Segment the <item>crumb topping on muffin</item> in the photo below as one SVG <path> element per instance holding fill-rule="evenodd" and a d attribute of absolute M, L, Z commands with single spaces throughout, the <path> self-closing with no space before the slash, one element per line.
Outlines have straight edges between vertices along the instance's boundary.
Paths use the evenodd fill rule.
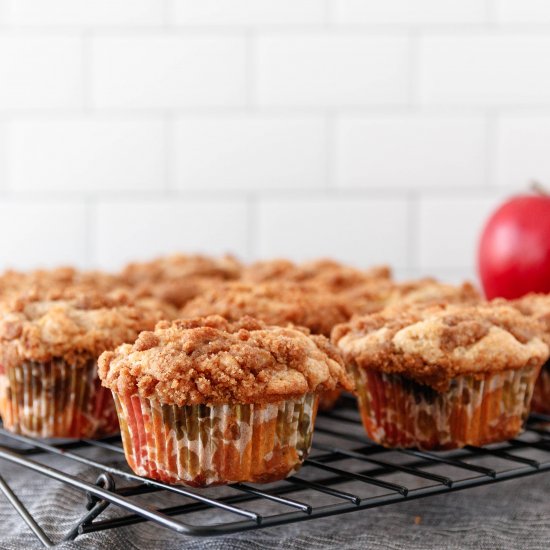
<path fill-rule="evenodd" d="M 130 287 L 133 293 L 136 298 L 155 298 L 163 301 L 179 309 L 192 299 L 201 294 L 206 290 L 214 287 L 224 281 L 217 278 L 197 276 L 192 276 L 180 278 L 164 280 L 156 282 L 149 282 L 145 281 Z"/>
<path fill-rule="evenodd" d="M 146 398 L 155 398 L 166 404 L 176 405 L 274 402 L 298 397 L 310 392 L 318 392 L 337 388 L 352 389 L 339 353 L 324 336 L 311 336 L 305 328 L 271 326 L 246 316 L 235 323 L 218 316 L 211 316 L 184 320 L 159 322 L 154 331 L 142 332 L 134 344 L 123 344 L 115 350 L 103 353 L 99 360 L 99 376 L 105 386 L 122 395 L 139 395 Z"/>
<path fill-rule="evenodd" d="M 389 306 L 397 306 L 407 304 L 431 304 L 442 303 L 475 304 L 481 300 L 481 296 L 473 284 L 467 281 L 459 285 L 443 283 L 431 278 L 422 279 L 397 283 L 387 280 L 370 281 L 347 291 L 344 296 L 349 300 L 350 308 L 356 314 L 367 314 L 379 311 Z"/>
<path fill-rule="evenodd" d="M 133 342 L 141 331 L 150 329 L 163 317 L 160 312 L 150 309 L 139 308 L 128 304 L 125 298 L 118 299 L 95 292 L 86 292 L 72 297 L 44 300 L 37 296 L 27 295 L 2 303 L 0 318 L 0 365 L 6 367 L 19 365 L 26 361 L 45 362 L 54 359 L 63 359 L 71 364 L 83 364 L 91 358 L 97 358 L 104 351 L 115 347 L 124 342 Z"/>
<path fill-rule="evenodd" d="M 345 360 L 361 368 L 381 370 L 390 373 L 399 373 L 442 392 L 447 389 L 453 377 L 466 373 L 489 372 L 533 366 L 540 366 L 548 358 L 550 351 L 542 339 L 542 327 L 535 319 L 524 316 L 516 309 L 508 305 L 484 303 L 477 305 L 450 305 L 393 307 L 374 314 L 354 318 L 349 322 L 335 327 L 332 334 L 332 340 L 343 353 Z"/>
<path fill-rule="evenodd" d="M 329 336 L 333 326 L 348 320 L 350 316 L 345 301 L 317 287 L 290 283 L 279 283 L 251 284 L 237 282 L 221 284 L 204 292 L 186 304 L 182 311 L 182 317 L 194 317 L 212 315 L 220 315 L 231 321 L 236 321 L 246 315 L 254 317 L 272 325 L 284 326 L 290 323 L 295 325 L 307 327 L 314 333 Z"/>
<path fill-rule="evenodd" d="M 132 284 L 137 284 L 145 281 L 154 282 L 192 277 L 211 277 L 225 280 L 236 279 L 240 274 L 242 267 L 239 261 L 232 256 L 228 255 L 221 257 L 212 257 L 201 255 L 193 255 L 175 254 L 144 262 L 133 262 L 128 264 L 121 273 L 121 277 L 126 281 Z"/>
<path fill-rule="evenodd" d="M 376 266 L 369 269 L 363 270 L 348 266 L 336 261 L 328 259 L 313 260 L 299 264 L 283 259 L 256 262 L 244 268 L 242 275 L 243 281 L 255 283 L 270 282 L 289 282 L 318 284 L 326 290 L 333 292 L 339 292 L 371 280 L 386 279 L 391 279 L 391 269 L 387 266 Z"/>
<path fill-rule="evenodd" d="M 5 300 L 24 293 L 47 295 L 53 291 L 60 292 L 68 288 L 76 289 L 80 292 L 95 291 L 107 292 L 121 285 L 121 281 L 117 276 L 99 271 L 81 271 L 71 267 L 61 267 L 52 269 L 43 269 L 26 272 L 8 270 L 0 275 L 0 294 Z"/>
<path fill-rule="evenodd" d="M 466 304 L 474 304 L 478 302 L 482 299 L 480 293 L 472 283 L 467 281 L 457 285 L 440 282 L 432 278 L 426 278 L 417 280 L 404 282 L 396 285 L 396 294 L 391 302 L 398 303 L 429 303 L 436 302 Z"/>
<path fill-rule="evenodd" d="M 525 315 L 532 316 L 544 325 L 546 339 L 550 346 L 550 294 L 536 293 L 531 293 L 510 302 L 512 305 Z M 497 303 L 504 300 L 496 300 Z"/>
<path fill-rule="evenodd" d="M 146 297 L 154 297 L 169 303 L 179 308 L 188 301 L 221 281 L 234 280 L 240 276 L 242 267 L 238 260 L 231 256 L 211 257 L 200 255 L 186 255 L 179 254 L 158 258 L 149 262 L 136 262 L 128 264 L 119 275 L 125 284 L 131 286 L 137 296 Z"/>

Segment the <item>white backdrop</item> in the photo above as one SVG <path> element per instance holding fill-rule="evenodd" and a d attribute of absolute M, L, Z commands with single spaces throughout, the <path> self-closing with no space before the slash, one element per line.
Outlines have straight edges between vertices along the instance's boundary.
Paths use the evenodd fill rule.
<path fill-rule="evenodd" d="M 486 214 L 504 197 L 522 189 L 531 177 L 550 182 L 550 1 L 539 0 L 0 0 L 0 267 L 26 267 L 64 263 L 116 267 L 126 260 L 177 250 L 235 253 L 243 257 L 287 256 L 298 259 L 327 254 L 362 265 L 390 261 L 402 276 L 430 273 L 451 279 L 473 274 L 476 238 Z"/>

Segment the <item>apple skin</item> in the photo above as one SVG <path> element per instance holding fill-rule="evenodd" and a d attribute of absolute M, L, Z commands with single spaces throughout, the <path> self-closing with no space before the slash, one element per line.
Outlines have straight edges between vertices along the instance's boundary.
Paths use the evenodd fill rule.
<path fill-rule="evenodd" d="M 513 197 L 502 205 L 489 219 L 482 233 L 478 251 L 478 268 L 484 290 L 488 299 L 499 297 L 514 299 L 530 292 L 550 293 L 550 196 L 540 194 Z"/>

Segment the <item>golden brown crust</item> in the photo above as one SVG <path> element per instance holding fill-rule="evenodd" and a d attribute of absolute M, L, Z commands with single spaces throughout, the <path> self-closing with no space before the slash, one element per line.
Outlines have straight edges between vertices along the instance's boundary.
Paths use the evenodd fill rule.
<path fill-rule="evenodd" d="M 225 280 L 231 280 L 239 277 L 242 267 L 237 259 L 229 255 L 218 257 L 212 257 L 201 255 L 193 255 L 176 254 L 157 258 L 151 261 L 130 263 L 121 271 L 121 277 L 126 281 L 132 284 L 138 284 L 142 282 L 157 282 L 192 277 L 210 277 Z"/>
<path fill-rule="evenodd" d="M 141 330 L 151 329 L 162 316 L 161 312 L 136 307 L 128 304 L 125 298 L 118 299 L 95 292 L 86 292 L 63 298 L 43 300 L 38 296 L 23 295 L 18 298 L 2 303 L 0 318 L 0 364 L 5 367 L 17 366 L 26 361 L 46 362 L 52 359 L 63 359 L 72 364 L 83 363 L 92 358 L 97 358 L 103 351 L 111 349 L 124 342 L 133 342 Z"/>
<path fill-rule="evenodd" d="M 289 260 L 283 259 L 274 259 L 270 260 L 261 260 L 245 266 L 242 271 L 241 276 L 242 281 L 249 283 L 261 283 L 277 281 L 288 281 L 292 280 L 292 276 L 297 268 L 297 264 Z"/>
<path fill-rule="evenodd" d="M 43 269 L 26 272 L 21 272 L 9 270 L 0 275 L 0 296 L 5 299 L 23 294 L 47 296 L 51 293 L 58 293 L 70 288 L 75 292 L 83 292 L 90 291 L 107 292 L 123 284 L 117 276 L 99 271 L 81 271 L 71 267 L 61 267 L 48 270 Z"/>
<path fill-rule="evenodd" d="M 378 313 L 354 318 L 351 322 L 334 327 L 332 340 L 342 352 L 346 361 L 361 368 L 380 370 L 389 373 L 400 373 L 412 379 L 441 391 L 445 390 L 453 377 L 466 373 L 489 372 L 533 366 L 540 366 L 548 357 L 550 351 L 542 339 L 542 326 L 535 320 L 525 316 L 511 306 L 484 303 L 477 305 L 449 305 L 392 307 Z"/>
<path fill-rule="evenodd" d="M 285 326 L 289 323 L 306 327 L 314 333 L 329 336 L 333 326 L 349 319 L 350 315 L 345 301 L 317 287 L 292 283 L 249 284 L 236 282 L 221 284 L 203 293 L 188 303 L 182 310 L 182 317 L 194 317 L 212 315 L 220 315 L 231 321 L 236 321 L 246 315 L 254 317 L 271 325 Z"/>
<path fill-rule="evenodd" d="M 296 264 L 288 260 L 276 259 L 256 262 L 244 268 L 242 275 L 243 281 L 252 283 L 275 282 L 289 282 L 313 284 L 317 284 L 326 290 L 333 292 L 340 292 L 372 280 L 391 279 L 391 269 L 387 266 L 378 266 L 365 270 L 361 270 L 330 259 L 322 259 Z"/>
<path fill-rule="evenodd" d="M 530 293 L 518 299 L 511 301 L 510 304 L 524 314 L 535 318 L 542 324 L 545 330 L 545 339 L 550 344 L 550 294 L 536 293 Z M 502 303 L 504 300 L 495 300 L 495 303 Z"/>
<path fill-rule="evenodd" d="M 169 304 L 178 309 L 184 305 L 189 301 L 209 289 L 214 287 L 223 282 L 219 279 L 211 277 L 193 277 L 170 280 L 165 280 L 157 282 L 143 282 L 131 287 L 134 295 L 140 298 L 155 298 Z"/>
<path fill-rule="evenodd" d="M 202 255 L 190 255 L 177 254 L 169 256 L 161 257 L 148 262 L 136 262 L 128 264 L 119 275 L 125 284 L 132 287 L 137 295 L 144 297 L 154 297 L 169 303 L 179 308 L 192 298 L 221 281 L 234 280 L 240 276 L 242 266 L 238 260 L 231 256 L 215 257 L 210 257 Z"/>
<path fill-rule="evenodd" d="M 171 303 L 155 296 L 150 294 L 140 292 L 133 287 L 128 287 L 122 286 L 109 291 L 106 296 L 122 302 L 126 302 L 139 308 L 156 312 L 160 312 L 162 319 L 171 320 L 180 317 L 180 310 Z"/>
<path fill-rule="evenodd" d="M 308 393 L 338 388 L 351 389 L 351 383 L 346 374 L 340 355 L 324 336 L 309 336 L 307 330 L 290 327 L 285 328 L 270 326 L 249 317 L 233 323 L 218 316 L 158 323 L 153 332 L 143 332 L 133 345 L 123 344 L 114 351 L 103 353 L 99 360 L 99 376 L 105 386 L 122 395 L 138 395 L 142 397 L 159 399 L 162 403 L 179 405 L 235 403 L 256 403 L 273 402 L 298 397 Z"/>
<path fill-rule="evenodd" d="M 483 300 L 480 294 L 472 282 L 466 281 L 458 285 L 443 283 L 431 278 L 422 279 L 404 282 L 397 285 L 397 292 L 393 303 L 438 303 L 475 304 Z"/>
<path fill-rule="evenodd" d="M 397 306 L 409 304 L 431 304 L 442 303 L 475 304 L 481 301 L 481 296 L 473 284 L 467 281 L 458 285 L 454 285 L 440 282 L 432 278 L 425 278 L 399 283 L 387 280 L 379 280 L 369 281 L 345 292 L 344 295 L 349 302 L 350 309 L 357 314 L 365 314 L 377 312 L 389 306 Z"/>

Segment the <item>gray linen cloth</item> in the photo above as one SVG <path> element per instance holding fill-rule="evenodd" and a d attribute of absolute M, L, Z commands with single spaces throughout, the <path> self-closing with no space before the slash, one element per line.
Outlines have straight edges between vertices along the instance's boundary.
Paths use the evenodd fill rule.
<path fill-rule="evenodd" d="M 494 549 L 550 549 L 550 472 L 435 497 L 430 497 L 348 514 L 227 536 L 207 538 L 184 537 L 150 523 L 79 536 L 76 541 L 60 544 L 59 549 L 169 549 L 247 549 L 311 549 L 320 550 L 332 548 L 367 549 L 454 549 L 471 548 Z M 57 541 L 84 512 L 84 494 L 36 474 L 29 475 L 19 467 L 0 459 L 0 473 L 52 538 Z M 0 494 L 0 548 L 8 550 L 34 549 L 42 547 L 4 497 Z M 93 482 L 96 474 L 82 466 L 63 461 L 64 471 L 81 474 Z M 105 513 L 107 517 L 118 512 L 110 506 Z"/>

